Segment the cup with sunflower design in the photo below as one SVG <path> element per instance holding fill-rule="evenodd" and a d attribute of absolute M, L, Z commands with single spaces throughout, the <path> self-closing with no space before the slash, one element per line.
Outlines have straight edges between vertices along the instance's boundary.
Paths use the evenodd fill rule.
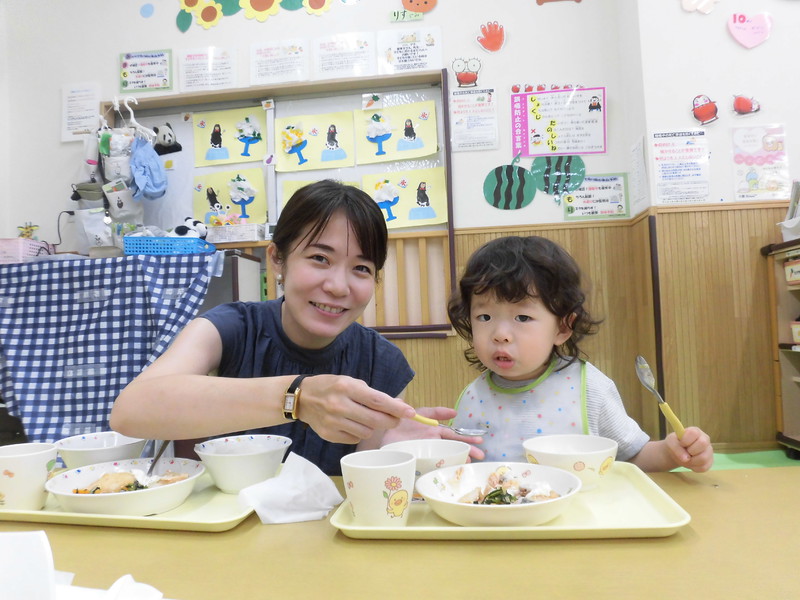
<path fill-rule="evenodd" d="M 407 523 L 414 486 L 416 459 L 410 452 L 380 449 L 357 452 L 344 456 L 341 460 L 342 476 L 347 499 L 353 516 L 353 523 L 358 526 L 381 528 L 393 528 L 404 527 Z"/>
<path fill-rule="evenodd" d="M 553 435 L 541 435 L 524 441 L 523 445 L 527 461 L 531 463 L 556 467 L 572 472 L 582 480 L 581 493 L 593 489 L 599 485 L 615 463 L 618 445 L 615 440 L 599 436 L 576 434 Z"/>

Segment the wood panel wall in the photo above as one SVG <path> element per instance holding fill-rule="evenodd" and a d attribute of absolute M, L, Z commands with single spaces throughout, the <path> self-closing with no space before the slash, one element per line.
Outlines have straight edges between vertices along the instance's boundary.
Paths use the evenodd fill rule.
<path fill-rule="evenodd" d="M 759 253 L 761 247 L 781 240 L 776 224 L 785 217 L 786 203 L 776 205 L 657 210 L 656 230 L 663 330 L 663 366 L 665 398 L 686 425 L 695 424 L 707 431 L 715 442 L 724 443 L 729 449 L 749 449 L 775 446 L 776 422 L 770 339 L 770 308 L 767 262 Z"/>
<path fill-rule="evenodd" d="M 770 324 L 767 266 L 759 251 L 762 246 L 781 240 L 775 224 L 784 218 L 787 203 L 772 203 L 749 206 L 733 205 L 653 208 L 649 213 L 625 222 L 511 227 L 499 229 L 456 230 L 455 252 L 458 275 L 470 254 L 488 240 L 505 235 L 541 235 L 558 242 L 576 258 L 589 284 L 589 308 L 595 316 L 604 319 L 599 332 L 583 344 L 589 360 L 615 380 L 629 412 L 652 437 L 660 437 L 662 429 L 655 399 L 643 389 L 634 372 L 635 355 L 643 354 L 654 367 L 656 362 L 655 306 L 660 306 L 662 339 L 664 394 L 685 425 L 698 425 L 709 433 L 717 450 L 737 451 L 777 447 L 769 328 Z M 405 396 L 416 406 L 452 406 L 461 390 L 478 373 L 463 360 L 463 343 L 454 335 L 444 339 L 395 340 L 418 373 Z M 653 232 L 660 297 L 654 302 L 651 263 L 651 228 Z"/>

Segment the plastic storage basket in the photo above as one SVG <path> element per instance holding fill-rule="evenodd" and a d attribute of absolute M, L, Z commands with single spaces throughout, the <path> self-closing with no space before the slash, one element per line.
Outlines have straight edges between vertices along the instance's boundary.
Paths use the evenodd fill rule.
<path fill-rule="evenodd" d="M 210 253 L 216 251 L 216 246 L 199 238 L 165 237 L 137 236 L 125 236 L 123 241 L 125 255 L 169 255 Z"/>
<path fill-rule="evenodd" d="M 0 239 L 0 264 L 6 264 L 23 262 L 26 259 L 53 254 L 55 253 L 52 245 L 44 242 L 27 238 L 11 238 L 9 239 Z"/>

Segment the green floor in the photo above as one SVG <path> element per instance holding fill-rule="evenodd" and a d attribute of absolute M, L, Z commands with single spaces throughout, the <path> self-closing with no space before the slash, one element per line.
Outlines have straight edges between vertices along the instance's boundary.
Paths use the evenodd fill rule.
<path fill-rule="evenodd" d="M 763 467 L 800 466 L 800 460 L 795 460 L 788 458 L 782 449 L 773 450 L 735 453 L 716 453 L 714 459 L 714 464 L 712 470 L 737 469 Z"/>

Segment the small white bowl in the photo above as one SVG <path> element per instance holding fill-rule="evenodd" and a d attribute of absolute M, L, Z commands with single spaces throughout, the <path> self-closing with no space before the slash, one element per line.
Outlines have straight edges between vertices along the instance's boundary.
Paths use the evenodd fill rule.
<path fill-rule="evenodd" d="M 599 436 L 575 434 L 566 434 L 562 435 L 543 435 L 523 441 L 526 458 L 530 463 L 551 466 L 563 469 L 575 474 L 582 480 L 582 491 L 591 490 L 599 484 L 603 477 L 612 467 L 616 457 L 618 445 L 615 440 Z"/>
<path fill-rule="evenodd" d="M 283 436 L 260 434 L 219 437 L 195 445 L 194 450 L 207 468 L 217 487 L 225 493 L 237 493 L 244 488 L 275 476 L 292 440 Z"/>
<path fill-rule="evenodd" d="M 128 437 L 113 431 L 107 431 L 76 435 L 58 440 L 55 444 L 59 454 L 66 467 L 70 469 L 92 464 L 140 457 L 147 440 Z"/>
<path fill-rule="evenodd" d="M 526 463 L 487 462 L 453 466 L 433 471 L 422 476 L 416 481 L 416 489 L 435 513 L 442 518 L 461 526 L 514 527 L 539 525 L 555 519 L 565 511 L 581 487 L 581 480 L 571 473 L 556 468 Z M 548 484 L 560 497 L 521 504 L 497 505 L 471 504 L 459 500 L 476 488 L 484 489 L 491 474 L 504 466 L 509 468 L 515 479 L 527 487 L 534 488 L 541 483 Z"/>
<path fill-rule="evenodd" d="M 86 489 L 106 473 L 133 473 L 139 481 L 146 484 L 146 473 L 153 459 L 150 457 L 108 462 L 80 467 L 59 473 L 50 479 L 46 484 L 47 491 L 54 495 L 64 512 L 133 516 L 144 516 L 164 513 L 182 504 L 192 492 L 199 477 L 204 473 L 205 469 L 201 462 L 183 458 L 163 458 L 158 461 L 153 477 L 154 480 L 168 471 L 181 474 L 186 473 L 189 478 L 163 485 L 154 485 L 145 489 L 112 493 L 83 494 L 75 493 L 75 489 Z"/>
<path fill-rule="evenodd" d="M 466 463 L 469 455 L 470 445 L 462 441 L 443 439 L 411 439 L 390 443 L 380 448 L 386 450 L 397 450 L 411 453 L 416 458 L 416 473 L 417 477 L 439 468 Z"/>

